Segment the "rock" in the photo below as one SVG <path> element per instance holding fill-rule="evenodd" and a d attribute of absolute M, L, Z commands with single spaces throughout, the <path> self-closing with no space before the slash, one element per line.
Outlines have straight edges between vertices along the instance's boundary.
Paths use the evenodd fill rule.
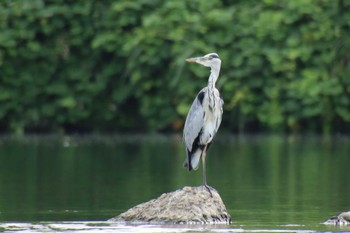
<path fill-rule="evenodd" d="M 146 223 L 167 224 L 231 224 L 231 218 L 218 192 L 214 189 L 210 187 L 211 193 L 207 189 L 202 186 L 198 187 L 186 187 L 169 193 L 165 193 L 156 199 L 140 204 L 113 218 L 108 220 L 109 221 L 127 223 L 133 223 L 142 224 Z"/>
<path fill-rule="evenodd" d="M 350 211 L 346 212 L 343 212 L 338 215 L 339 216 L 334 216 L 330 218 L 322 224 L 331 225 L 340 225 L 338 226 L 350 225 Z"/>

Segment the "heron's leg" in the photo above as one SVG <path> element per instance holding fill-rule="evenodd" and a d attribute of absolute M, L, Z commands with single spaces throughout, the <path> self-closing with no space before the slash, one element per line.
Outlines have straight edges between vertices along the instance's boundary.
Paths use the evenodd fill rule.
<path fill-rule="evenodd" d="M 206 153 L 207 145 L 205 145 L 202 155 L 202 159 L 203 173 L 203 186 L 207 186 L 206 177 L 206 162 L 205 164 L 206 157 Z"/>
<path fill-rule="evenodd" d="M 202 155 L 202 159 L 203 173 L 203 187 L 205 187 L 209 192 L 212 198 L 212 194 L 210 188 L 207 184 L 206 179 L 206 162 L 205 164 L 206 159 L 206 155 L 207 145 L 205 145 Z"/>

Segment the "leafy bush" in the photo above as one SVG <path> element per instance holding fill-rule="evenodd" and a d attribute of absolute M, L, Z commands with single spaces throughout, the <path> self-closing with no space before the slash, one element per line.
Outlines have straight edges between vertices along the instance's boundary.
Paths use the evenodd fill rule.
<path fill-rule="evenodd" d="M 309 131 L 329 133 L 349 130 L 350 112 L 350 55 L 350 3 L 342 0 L 309 0 L 279 1 L 275 0 L 253 1 L 246 0 L 236 1 L 162 1 L 148 0 L 130 1 L 126 0 L 110 1 L 79 0 L 75 1 L 62 0 L 50 1 L 39 0 L 27 1 L 4 0 L 0 4 L 0 129 L 4 132 L 77 132 L 139 131 L 143 132 L 180 130 L 192 100 L 200 89 L 206 85 L 209 72 L 206 68 L 183 62 L 186 57 L 201 55 L 214 51 L 218 53 L 223 61 L 221 75 L 217 85 L 225 100 L 224 118 L 221 130 L 233 132 L 279 131 L 284 132 L 302 132 Z"/>

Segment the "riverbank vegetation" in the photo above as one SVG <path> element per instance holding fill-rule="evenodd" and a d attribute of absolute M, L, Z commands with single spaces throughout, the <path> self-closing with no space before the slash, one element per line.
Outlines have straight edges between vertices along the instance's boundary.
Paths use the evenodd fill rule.
<path fill-rule="evenodd" d="M 186 114 L 197 92 L 206 85 L 209 72 L 205 68 L 185 63 L 185 58 L 217 51 L 222 60 L 221 76 L 217 84 L 225 101 L 223 122 L 220 130 L 234 133 L 253 132 L 285 132 L 289 133 L 312 132 L 329 134 L 350 131 L 350 3 L 343 0 L 310 0 L 218 1 L 175 1 L 147 0 L 131 1 L 127 0 L 111 1 L 82 0 L 70 1 L 65 0 L 47 1 L 42 0 L 22 1 L 3 0 L 0 5 L 0 131 L 20 134 L 31 132 L 162 132 L 181 131 Z"/>

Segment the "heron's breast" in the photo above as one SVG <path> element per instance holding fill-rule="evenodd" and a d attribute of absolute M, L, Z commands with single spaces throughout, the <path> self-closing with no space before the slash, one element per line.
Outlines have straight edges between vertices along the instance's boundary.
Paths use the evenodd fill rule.
<path fill-rule="evenodd" d="M 215 109 L 215 111 L 211 111 L 209 110 L 205 111 L 205 113 L 203 125 L 201 132 L 201 134 L 200 141 L 203 145 L 211 142 L 216 133 L 217 121 L 218 118 L 222 116 L 220 116 L 221 112 L 220 109 Z"/>

